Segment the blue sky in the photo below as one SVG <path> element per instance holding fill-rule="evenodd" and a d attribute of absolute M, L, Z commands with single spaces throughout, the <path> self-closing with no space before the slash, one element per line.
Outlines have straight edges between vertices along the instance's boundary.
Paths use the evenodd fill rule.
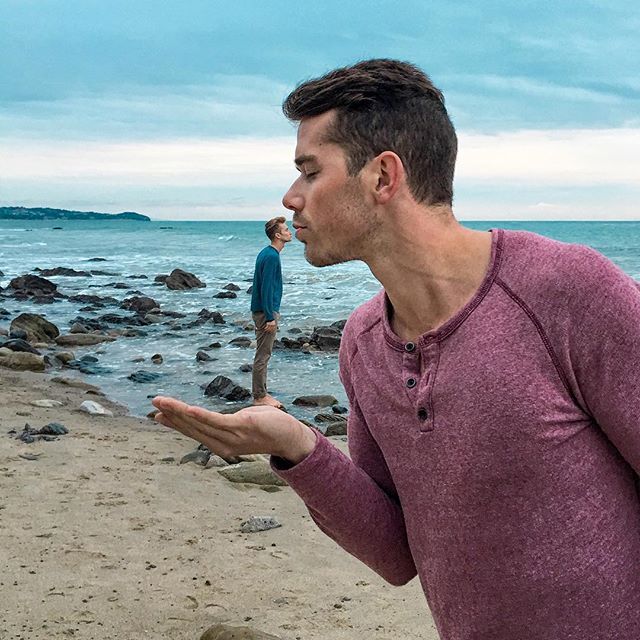
<path fill-rule="evenodd" d="M 455 210 L 461 219 L 636 219 L 640 218 L 640 11 L 632 1 L 496 2 L 281 1 L 178 1 L 4 0 L 0 8 L 0 204 L 108 211 L 134 210 L 163 219 L 263 219 L 281 210 L 280 198 L 295 174 L 292 161 L 296 130 L 280 115 L 281 100 L 297 83 L 336 67 L 369 57 L 394 57 L 418 63 L 443 91 L 460 137 Z"/>

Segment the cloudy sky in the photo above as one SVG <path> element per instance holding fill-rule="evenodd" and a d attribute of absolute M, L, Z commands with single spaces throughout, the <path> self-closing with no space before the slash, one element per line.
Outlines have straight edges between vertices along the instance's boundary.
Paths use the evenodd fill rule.
<path fill-rule="evenodd" d="M 460 139 L 455 208 L 460 219 L 640 219 L 640 10 L 632 0 L 483 1 L 281 0 L 155 0 L 1 0 L 0 17 L 0 205 L 43 206 L 114 212 L 132 209 L 159 219 L 262 219 L 281 210 L 280 198 L 295 175 L 292 162 L 296 131 L 280 114 L 281 99 L 300 81 L 363 58 L 392 56 L 419 64 L 443 90 Z"/>

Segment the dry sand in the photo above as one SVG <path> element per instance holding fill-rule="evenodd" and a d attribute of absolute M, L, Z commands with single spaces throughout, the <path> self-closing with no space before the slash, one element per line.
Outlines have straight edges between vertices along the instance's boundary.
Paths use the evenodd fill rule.
<path fill-rule="evenodd" d="M 417 580 L 402 588 L 393 588 L 317 530 L 297 496 L 287 487 L 276 493 L 267 493 L 256 486 L 231 484 L 214 470 L 177 462 L 197 444 L 151 421 L 127 416 L 125 409 L 84 390 L 55 383 L 45 374 L 0 372 L 0 639 L 66 639 L 134 640 L 145 638 L 197 640 L 205 629 L 218 622 L 250 626 L 285 639 L 370 639 L 438 640 Z M 22 443 L 6 434 L 12 428 L 23 429 L 25 422 L 38 428 L 52 421 L 62 422 L 71 432 L 53 442 Z M 239 532 L 239 523 L 252 515 L 276 515 L 283 527 L 250 535 Z M 76 410 L 82 401 L 92 398 L 114 411 L 115 417 L 88 416 Z M 50 410 L 31 406 L 32 401 L 45 398 L 62 401 L 64 405 Z M 23 459 L 23 454 L 36 454 L 36 460 Z"/>

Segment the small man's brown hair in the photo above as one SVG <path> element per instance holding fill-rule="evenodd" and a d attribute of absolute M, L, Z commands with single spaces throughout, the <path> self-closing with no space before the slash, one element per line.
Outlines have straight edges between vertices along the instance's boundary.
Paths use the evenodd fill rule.
<path fill-rule="evenodd" d="M 272 242 L 275 237 L 276 233 L 278 233 L 280 225 L 286 222 L 286 218 L 283 216 L 279 216 L 269 220 L 269 221 L 265 223 L 265 232 L 268 237 Z"/>

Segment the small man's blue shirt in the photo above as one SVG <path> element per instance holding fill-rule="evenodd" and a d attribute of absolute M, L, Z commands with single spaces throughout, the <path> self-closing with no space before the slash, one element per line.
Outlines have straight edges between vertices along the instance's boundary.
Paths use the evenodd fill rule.
<path fill-rule="evenodd" d="M 268 245 L 260 251 L 256 259 L 253 283 L 251 306 L 251 312 L 263 311 L 268 322 L 274 320 L 274 314 L 279 311 L 283 291 L 281 265 L 279 252 L 272 246 Z"/>

